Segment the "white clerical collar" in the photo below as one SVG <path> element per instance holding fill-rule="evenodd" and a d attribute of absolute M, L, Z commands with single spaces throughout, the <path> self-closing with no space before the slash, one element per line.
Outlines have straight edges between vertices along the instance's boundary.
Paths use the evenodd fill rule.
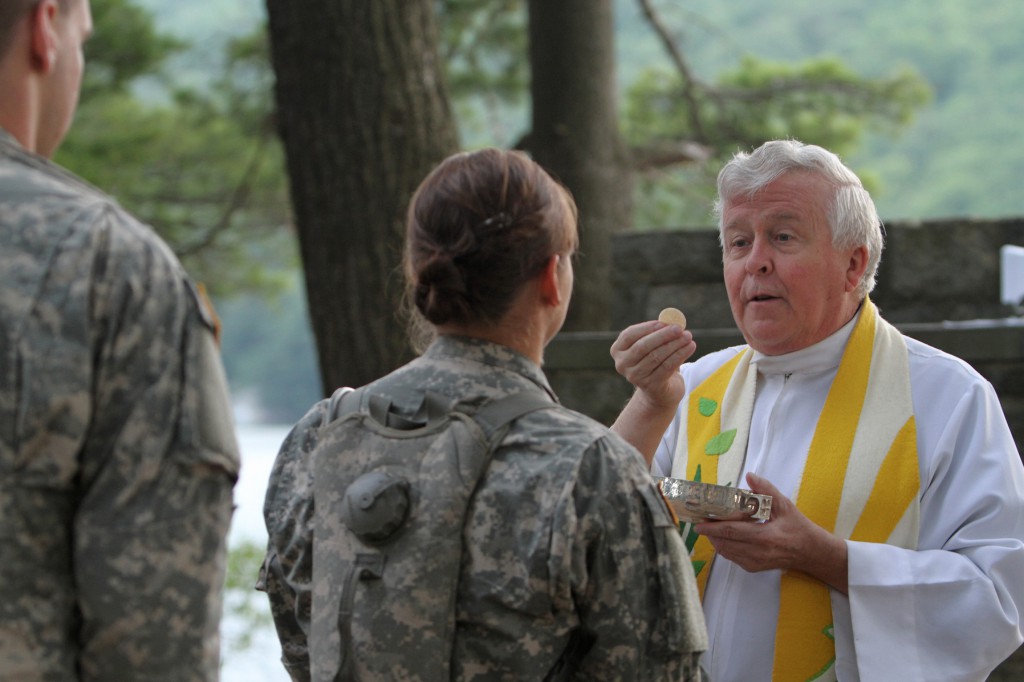
<path fill-rule="evenodd" d="M 863 305 L 851 320 L 838 330 L 821 341 L 808 347 L 784 355 L 768 356 L 755 350 L 752 359 L 760 373 L 767 375 L 801 373 L 814 373 L 838 367 L 846 345 Z"/>

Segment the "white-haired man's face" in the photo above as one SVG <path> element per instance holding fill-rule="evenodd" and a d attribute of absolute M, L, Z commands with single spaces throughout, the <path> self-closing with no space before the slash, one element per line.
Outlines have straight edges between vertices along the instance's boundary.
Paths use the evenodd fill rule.
<path fill-rule="evenodd" d="M 833 246 L 827 213 L 833 190 L 823 178 L 810 172 L 792 171 L 784 174 L 748 199 L 743 197 L 725 203 L 722 214 L 724 278 L 734 318 L 749 346 L 767 355 L 780 355 L 805 348 L 829 336 L 851 319 L 860 302 L 855 290 L 866 266 L 867 256 L 864 246 L 839 251 Z"/>

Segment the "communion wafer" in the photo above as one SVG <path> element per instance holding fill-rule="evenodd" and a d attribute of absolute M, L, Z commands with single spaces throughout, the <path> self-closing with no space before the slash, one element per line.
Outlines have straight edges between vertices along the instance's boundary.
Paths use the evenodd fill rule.
<path fill-rule="evenodd" d="M 686 329 L 686 317 L 681 311 L 673 307 L 669 307 L 662 310 L 658 317 L 658 320 L 667 324 L 674 324 L 678 326 L 682 329 Z"/>

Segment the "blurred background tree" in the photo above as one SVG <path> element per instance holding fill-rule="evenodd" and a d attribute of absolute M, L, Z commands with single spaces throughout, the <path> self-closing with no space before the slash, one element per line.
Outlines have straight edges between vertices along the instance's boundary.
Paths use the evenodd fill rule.
<path fill-rule="evenodd" d="M 168 68 L 168 60 L 187 49 L 186 42 L 158 31 L 151 14 L 130 0 L 91 0 L 96 35 L 87 44 L 87 65 L 81 101 L 75 122 L 56 159 L 114 196 L 168 241 L 191 274 L 219 295 L 278 287 L 295 262 L 280 148 L 273 128 L 270 100 L 272 75 L 267 66 L 266 41 L 259 27 L 222 45 L 223 59 L 201 84 L 182 84 Z"/>
<path fill-rule="evenodd" d="M 629 94 L 634 121 L 621 122 L 617 107 L 614 2 L 610 0 L 492 2 L 465 0 L 375 3 L 371 11 L 347 0 L 309 0 L 302 4 L 268 0 L 269 30 L 277 76 L 277 112 L 285 145 L 313 328 L 318 348 L 324 394 L 340 385 L 360 385 L 392 370 L 411 356 L 395 312 L 400 309 L 401 285 L 395 278 L 402 245 L 402 218 L 409 195 L 426 171 L 457 147 L 447 81 L 452 81 L 490 106 L 516 97 L 515 86 L 528 80 L 530 121 L 517 143 L 568 185 L 580 208 L 581 253 L 567 330 L 607 329 L 611 233 L 633 227 L 633 177 L 644 171 L 644 191 L 663 194 L 658 213 L 667 214 L 674 207 L 665 194 L 666 169 L 693 168 L 689 175 L 706 178 L 735 150 L 780 134 L 799 132 L 804 140 L 830 146 L 850 145 L 870 119 L 903 124 L 927 96 L 927 88 L 911 73 L 880 79 L 861 78 L 832 59 L 810 62 L 799 68 L 773 66 L 749 59 L 712 86 L 698 79 L 650 0 L 637 0 L 652 33 L 670 57 L 671 72 L 648 74 Z M 448 52 L 441 48 L 439 25 L 447 25 L 450 21 Z M 674 206 L 677 219 L 690 198 L 684 194 Z M 520 69 L 525 60 L 529 66 L 529 80 Z M 629 147 L 620 130 L 629 129 Z"/>
<path fill-rule="evenodd" d="M 439 47 L 434 0 L 315 1 L 267 0 L 269 36 L 276 79 L 275 94 L 278 128 L 284 145 L 313 332 L 315 336 L 324 395 L 339 386 L 362 386 L 413 357 L 399 316 L 404 291 L 400 270 L 404 217 L 410 196 L 432 166 L 459 147 Z"/>
<path fill-rule="evenodd" d="M 191 274 L 209 288 L 225 321 L 222 350 L 238 407 L 252 406 L 260 418 L 278 422 L 292 421 L 319 393 L 318 371 L 303 293 L 281 149 L 273 121 L 272 82 L 265 28 L 259 20 L 208 43 L 199 41 L 204 53 L 198 63 L 191 62 L 198 48 L 180 36 L 198 33 L 192 28 L 171 33 L 160 29 L 153 13 L 135 0 L 91 0 L 95 32 L 86 47 L 87 67 L 76 121 L 55 159 L 111 194 L 165 238 Z"/>
<path fill-rule="evenodd" d="M 723 158 L 766 137 L 795 136 L 839 150 L 871 185 L 885 218 L 1019 214 L 1023 202 L 1011 184 L 1024 165 L 1024 154 L 1013 154 L 1023 70 L 1009 68 L 1021 51 L 1015 31 L 1024 21 L 1024 4 L 998 0 L 973 9 L 953 0 L 892 5 L 881 0 L 838 0 L 824 8 L 808 0 L 776 4 L 613 0 L 611 18 L 614 40 L 611 70 L 591 68 L 588 77 L 613 84 L 622 179 L 616 198 L 632 204 L 627 214 L 595 232 L 602 239 L 612 230 L 707 226 L 712 180 Z M 310 326 L 274 104 L 264 10 L 259 0 L 166 3 L 159 0 L 92 0 L 98 33 L 90 43 L 88 76 L 80 114 L 59 160 L 111 192 L 168 238 L 195 276 L 211 286 L 225 321 L 224 353 L 234 392 L 259 409 L 259 418 L 290 422 L 329 386 L 381 373 L 404 352 L 404 331 L 398 319 L 383 320 L 374 327 L 392 335 L 385 344 L 375 335 L 363 347 L 390 349 L 378 370 L 366 366 L 360 353 L 337 346 L 330 355 L 350 357 L 348 369 L 320 377 Z M 531 144 L 538 74 L 569 67 L 530 54 L 546 54 L 530 40 L 528 0 L 437 0 L 437 49 L 461 148 L 487 144 L 524 147 L 567 179 L 608 149 L 578 159 L 545 142 Z M 345 289 L 386 286 L 389 298 L 396 292 L 397 219 L 391 212 L 391 226 L 352 232 L 345 259 L 373 248 L 387 255 Z M 376 185 L 366 196 L 384 196 L 395 208 L 408 198 L 397 185 Z M 579 282 L 578 303 L 608 278 L 587 273 Z M 562 76 L 555 83 L 568 106 L 578 79 Z M 575 26 L 589 25 L 581 18 L 553 32 L 567 48 Z M 320 65 L 326 85 L 341 89 L 339 75 Z M 343 316 L 348 329 L 366 313 L 354 308 Z M 341 316 L 327 293 L 322 316 Z M 310 0 L 309 7 L 345 6 L 340 0 Z M 555 106 L 549 121 L 573 121 Z M 581 268 L 598 260 L 586 245 Z M 367 172 L 359 163 L 345 163 L 349 172 Z"/>

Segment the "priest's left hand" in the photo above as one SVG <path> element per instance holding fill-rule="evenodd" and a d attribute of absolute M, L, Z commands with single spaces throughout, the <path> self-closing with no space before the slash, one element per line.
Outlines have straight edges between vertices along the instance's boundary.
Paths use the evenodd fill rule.
<path fill-rule="evenodd" d="M 791 500 L 780 493 L 767 479 L 748 473 L 747 481 L 751 491 L 773 496 L 771 518 L 764 522 L 740 521 L 710 521 L 696 525 L 695 530 L 708 538 L 719 555 L 737 564 L 746 571 L 755 572 L 773 569 L 802 571 L 846 595 L 848 584 L 847 549 L 845 541 L 817 525 L 804 515 Z"/>

